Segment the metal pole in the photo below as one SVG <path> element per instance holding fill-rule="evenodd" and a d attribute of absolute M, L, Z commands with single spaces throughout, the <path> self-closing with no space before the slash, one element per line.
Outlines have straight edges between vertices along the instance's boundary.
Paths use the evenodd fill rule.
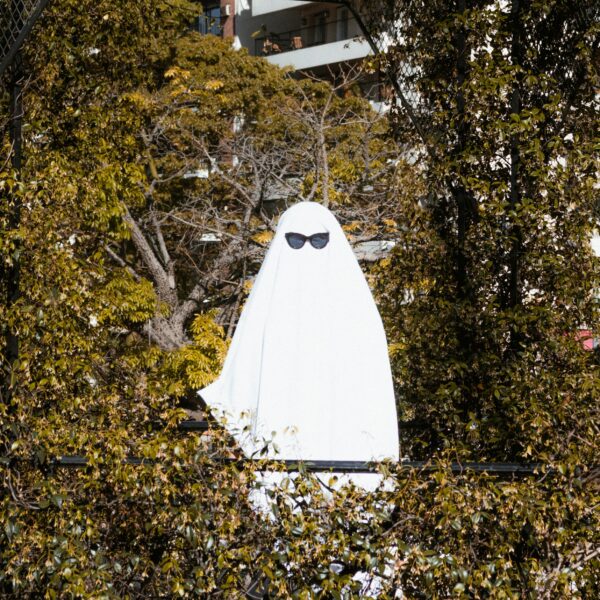
<path fill-rule="evenodd" d="M 20 226 L 22 201 L 19 187 L 23 158 L 23 140 L 22 135 L 23 113 L 23 89 L 25 78 L 21 48 L 49 1 L 50 0 L 5 0 L 5 4 L 10 6 L 9 12 L 2 21 L 2 25 L 8 28 L 6 37 L 7 45 L 0 48 L 0 78 L 10 67 L 10 118 L 9 133 L 11 145 L 11 163 L 17 183 L 12 191 L 8 192 L 7 209 L 9 230 L 15 232 Z M 15 380 L 14 375 L 19 355 L 19 339 L 15 326 L 7 328 L 4 352 L 4 365 L 0 365 L 5 379 L 0 382 L 0 400 L 9 401 L 13 391 Z M 14 250 L 8 267 L 1 271 L 6 287 L 6 305 L 8 309 L 16 303 L 20 296 L 20 241 L 16 235 Z"/>
<path fill-rule="evenodd" d="M 11 163 L 18 181 L 21 175 L 23 150 L 22 129 L 23 106 L 22 101 L 22 91 L 23 71 L 20 51 L 16 57 L 13 68 L 11 92 L 11 113 L 10 136 L 12 150 Z M 17 248 L 7 275 L 7 304 L 9 308 L 19 297 L 20 266 Z M 21 199 L 18 191 L 14 190 L 9 221 L 10 229 L 14 230 L 19 227 L 21 216 Z M 18 339 L 16 333 L 10 332 L 7 341 L 7 354 L 10 364 L 18 358 Z"/>
<path fill-rule="evenodd" d="M 377 473 L 380 466 L 387 466 L 392 471 L 412 471 L 425 474 L 447 469 L 457 475 L 465 475 L 469 473 L 484 473 L 501 477 L 557 475 L 556 469 L 542 463 L 484 463 L 468 462 L 462 463 L 454 462 L 446 466 L 441 466 L 425 461 L 402 461 L 398 463 L 390 462 L 386 463 L 362 461 L 337 461 L 319 460 L 305 461 L 276 459 L 265 461 L 255 460 L 250 458 L 212 457 L 212 464 L 234 464 L 241 468 L 248 467 L 254 471 L 270 472 L 279 468 L 289 472 L 331 473 Z M 86 455 L 66 455 L 49 458 L 48 465 L 60 468 L 86 468 L 90 463 Z M 150 466 L 158 464 L 170 465 L 169 461 L 132 456 L 122 459 L 122 464 L 137 466 Z M 0 467 L 11 468 L 26 462 L 36 464 L 36 458 L 29 459 L 21 457 L 0 456 Z M 589 470 L 594 471 L 598 466 L 592 465 Z"/>
<path fill-rule="evenodd" d="M 10 231 L 14 231 L 19 227 L 21 218 L 21 197 L 17 186 L 21 176 L 23 153 L 22 125 L 23 119 L 23 107 L 22 98 L 24 73 L 23 66 L 22 54 L 19 50 L 15 56 L 12 66 L 11 81 L 11 96 L 10 100 L 11 116 L 9 131 L 12 151 L 11 158 L 11 164 L 15 172 L 17 182 L 12 194 L 8 223 Z M 6 374 L 5 389 L 6 401 L 9 402 L 13 389 L 14 379 L 13 375 L 19 355 L 19 338 L 14 328 L 8 327 L 6 337 Z M 6 272 L 7 300 L 7 310 L 11 308 L 16 302 L 20 295 L 20 268 L 19 247 L 20 243 L 17 237 L 11 262 Z M 18 31 L 23 28 L 22 5 L 21 0 L 13 0 L 12 7 L 12 26 Z"/>

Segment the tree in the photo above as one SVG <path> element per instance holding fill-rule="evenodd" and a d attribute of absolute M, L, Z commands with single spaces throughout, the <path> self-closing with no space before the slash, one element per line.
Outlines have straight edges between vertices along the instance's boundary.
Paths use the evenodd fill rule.
<path fill-rule="evenodd" d="M 392 322 L 406 347 L 402 380 L 403 396 L 412 407 L 430 404 L 436 435 L 429 448 L 434 450 L 444 439 L 466 442 L 465 451 L 507 459 L 529 456 L 556 458 L 570 453 L 563 444 L 595 411 L 593 398 L 585 393 L 593 356 L 584 352 L 576 334 L 584 323 L 593 329 L 598 319 L 594 292 L 599 272 L 588 241 L 596 223 L 591 127 L 594 117 L 594 22 L 559 5 L 458 4 L 447 8 L 390 3 L 402 18 L 402 39 L 391 49 L 391 60 L 408 61 L 421 98 L 420 112 L 429 116 L 426 157 L 421 164 L 425 195 L 402 193 L 413 224 L 406 229 L 405 241 L 396 256 L 398 270 L 388 278 L 401 287 L 415 291 L 415 301 L 396 306 Z M 580 440 L 576 451 L 580 459 L 592 458 L 596 447 Z M 576 406 L 566 408 L 564 401 L 578 388 Z M 532 445 L 531 426 L 534 421 L 540 445 Z"/>
<path fill-rule="evenodd" d="M 393 353 L 402 419 L 417 419 L 418 435 L 406 436 L 404 451 L 412 458 L 439 455 L 465 460 L 542 461 L 572 476 L 513 488 L 525 511 L 520 520 L 503 524 L 500 512 L 486 526 L 503 530 L 491 548 L 476 547 L 482 538 L 461 520 L 467 505 L 445 496 L 421 500 L 434 512 L 439 501 L 456 511 L 458 536 L 473 555 L 463 561 L 468 576 L 453 589 L 450 567 L 439 566 L 438 577 L 447 572 L 448 584 L 431 584 L 407 570 L 400 576 L 404 587 L 417 597 L 425 589 L 440 595 L 492 594 L 490 586 L 498 585 L 508 597 L 589 597 L 598 592 L 598 546 L 588 528 L 595 519 L 587 508 L 568 517 L 569 541 L 569 548 L 549 551 L 546 526 L 553 518 L 540 516 L 565 502 L 571 507 L 597 505 L 597 487 L 591 467 L 598 459 L 597 355 L 584 351 L 578 332 L 583 326 L 598 329 L 598 262 L 588 244 L 598 218 L 593 134 L 596 106 L 598 39 L 598 14 L 592 3 L 534 2 L 469 2 L 461 0 L 452 3 L 387 1 L 369 7 L 369 27 L 387 37 L 389 49 L 381 64 L 404 91 L 413 90 L 419 101 L 409 109 L 398 100 L 394 111 L 399 142 L 413 140 L 420 158 L 421 185 L 397 190 L 402 209 L 401 239 L 389 261 L 380 270 L 380 291 Z M 398 510 L 398 522 L 409 522 L 405 535 L 418 540 L 438 556 L 447 554 L 452 533 L 435 540 L 434 530 L 414 523 L 415 507 Z M 491 555 L 517 560 L 521 567 L 509 574 L 481 578 L 481 565 Z M 461 498 L 477 497 L 476 506 L 487 505 L 481 498 L 493 490 L 485 480 L 474 485 L 450 484 Z M 512 551 L 503 543 L 512 537 Z"/>
<path fill-rule="evenodd" d="M 0 585 L 3 597 L 242 597 L 251 580 L 264 580 L 272 597 L 357 597 L 368 594 L 356 574 L 374 578 L 386 598 L 401 590 L 407 598 L 474 597 L 596 597 L 599 588 L 597 475 L 586 468 L 597 451 L 597 358 L 582 351 L 575 334 L 578 323 L 595 324 L 596 263 L 586 249 L 588 232 L 595 223 L 591 153 L 593 25 L 579 23 L 563 5 L 527 5 L 513 13 L 501 4 L 384 3 L 376 17 L 391 14 L 398 28 L 386 60 L 412 60 L 409 84 L 418 85 L 426 138 L 411 136 L 400 108 L 394 114 L 395 141 L 387 124 L 352 94 L 352 76 L 336 90 L 320 82 L 291 80 L 264 62 L 234 52 L 223 42 L 190 34 L 184 26 L 192 8 L 186 2 L 55 1 L 28 57 L 33 75 L 26 93 L 28 154 L 19 188 L 25 212 L 17 232 L 1 220 L 2 261 L 11 261 L 15 237 L 22 240 L 23 296 L 10 310 L 0 307 L 0 322 L 19 331 L 22 353 L 17 365 L 4 366 L 12 380 L 11 404 L 0 404 L 1 475 Z M 404 451 L 412 457 L 430 459 L 432 470 L 414 473 L 389 465 L 392 488 L 369 495 L 351 487 L 332 493 L 305 472 L 273 495 L 273 515 L 257 515 L 251 501 L 256 466 L 238 463 L 239 451 L 215 428 L 206 436 L 181 434 L 179 397 L 208 383 L 218 372 L 232 327 L 279 211 L 294 194 L 335 205 L 351 236 L 395 235 L 398 250 L 373 269 L 390 339 L 403 421 L 421 421 L 422 434 L 406 438 Z M 449 471 L 450 460 L 539 460 L 548 464 L 532 482 Z M 88 466 L 75 472 L 56 468 L 52 456 L 86 454 Z M 0 192 L 15 188 L 14 174 L 2 167 Z"/>
<path fill-rule="evenodd" d="M 365 179 L 359 165 L 368 164 L 376 177 L 390 176 L 389 145 L 380 138 L 386 126 L 359 98 L 338 99 L 339 91 L 315 82 L 296 83 L 265 62 L 233 51 L 226 42 L 190 34 L 184 26 L 191 12 L 188 2 L 65 2 L 53 2 L 26 58 L 33 74 L 26 91 L 28 153 L 20 182 L 3 166 L 0 188 L 5 195 L 17 185 L 25 208 L 17 231 L 2 220 L 2 261 L 11 262 L 18 238 L 22 249 L 22 295 L 17 303 L 0 313 L 2 329 L 11 326 L 20 336 L 20 360 L 2 367 L 12 385 L 10 403 L 2 401 L 0 437 L 2 464 L 0 583 L 3 597 L 125 597 L 237 595 L 257 572 L 277 573 L 276 590 L 308 589 L 323 576 L 322 556 L 339 554 L 325 546 L 306 551 L 315 527 L 328 523 L 328 515 L 315 512 L 312 525 L 299 537 L 299 515 L 291 514 L 277 525 L 257 518 L 248 498 L 253 486 L 253 471 L 219 460 L 238 455 L 216 431 L 208 438 L 181 435 L 176 425 L 186 417 L 177 400 L 187 392 L 206 385 L 217 374 L 226 350 L 225 333 L 212 317 L 234 324 L 242 298 L 240 284 L 258 265 L 275 212 L 250 204 L 275 183 L 292 192 L 348 203 L 348 218 L 359 215 L 357 205 L 369 198 L 360 186 Z M 319 120 L 319 168 L 331 178 L 316 177 L 304 160 L 316 142 L 307 115 Z M 56 471 L 53 456 L 84 454 L 90 462 L 83 472 Z M 224 244 L 213 251 L 199 237 L 213 230 L 226 239 L 242 237 L 240 245 Z M 207 155 L 216 160 L 210 180 L 184 176 L 202 167 Z M 276 162 L 269 140 L 280 150 L 297 142 L 299 149 Z M 287 116 L 301 114 L 290 129 L 277 111 L 285 106 Z M 242 115 L 248 125 L 234 132 L 231 125 Z M 144 465 L 128 465 L 127 456 L 143 457 Z M 297 567 L 287 575 L 284 562 L 296 561 Z M 362 144 L 357 155 L 352 140 L 361 135 Z M 350 577 L 345 576 L 329 586 L 341 588 Z M 251 221 L 239 223 L 251 208 Z M 199 272 L 192 262 L 203 256 Z"/>
<path fill-rule="evenodd" d="M 385 138 L 387 123 L 362 99 L 350 93 L 360 74 L 357 70 L 345 72 L 333 87 L 312 80 L 294 81 L 264 61 L 233 50 L 228 43 L 192 35 L 181 42 L 174 64 L 168 71 L 169 82 L 158 91 L 137 91 L 132 97 L 145 119 L 142 137 L 146 159 L 145 204 L 125 212 L 136 254 L 129 257 L 110 248 L 111 257 L 122 264 L 141 258 L 140 269 L 151 278 L 160 301 L 170 308 L 167 315 L 158 315 L 146 324 L 143 332 L 165 350 L 180 348 L 186 341 L 186 326 L 191 315 L 206 303 L 218 309 L 217 319 L 231 335 L 249 279 L 256 273 L 264 255 L 264 250 L 274 231 L 278 215 L 291 201 L 312 200 L 338 203 L 344 219 L 356 232 L 371 221 L 367 238 L 381 233 L 392 207 L 384 202 L 394 171 L 394 144 Z"/>

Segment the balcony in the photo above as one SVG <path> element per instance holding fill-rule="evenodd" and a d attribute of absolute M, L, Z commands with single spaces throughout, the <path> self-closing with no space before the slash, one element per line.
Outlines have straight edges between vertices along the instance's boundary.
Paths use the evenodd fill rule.
<path fill-rule="evenodd" d="M 268 14 L 279 11 L 306 5 L 311 3 L 309 2 L 302 2 L 295 0 L 253 0 L 252 5 L 252 15 L 256 16 Z"/>
<path fill-rule="evenodd" d="M 192 24 L 192 29 L 199 32 L 200 34 L 205 35 L 211 34 L 217 36 L 222 36 L 223 26 L 221 14 L 219 9 L 212 8 L 207 10 L 206 12 L 196 17 Z"/>
<path fill-rule="evenodd" d="M 359 30 L 355 20 L 347 17 L 336 21 L 329 21 L 323 16 L 318 16 L 312 26 L 306 26 L 282 32 L 269 32 L 255 39 L 254 54 L 260 56 L 264 56 L 272 63 L 282 67 L 290 66 L 298 70 L 359 59 L 368 55 L 370 51 L 368 44 L 358 37 Z"/>

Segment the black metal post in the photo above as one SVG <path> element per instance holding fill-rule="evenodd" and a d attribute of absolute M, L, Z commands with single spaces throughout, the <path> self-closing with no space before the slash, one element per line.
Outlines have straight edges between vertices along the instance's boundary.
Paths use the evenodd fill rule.
<path fill-rule="evenodd" d="M 22 121 L 23 113 L 22 94 L 23 72 L 21 52 L 16 55 L 13 65 L 11 93 L 11 112 L 10 135 L 12 149 L 11 164 L 19 181 L 22 167 L 23 144 L 22 137 Z M 11 263 L 7 270 L 7 308 L 11 307 L 18 300 L 20 293 L 20 271 L 19 248 L 16 247 L 12 257 Z M 6 346 L 6 356 L 9 376 L 19 356 L 19 342 L 17 333 L 13 330 L 9 329 L 7 333 Z M 15 189 L 12 193 L 9 221 L 10 230 L 16 230 L 19 226 L 21 218 L 21 202 L 20 193 Z"/>
<path fill-rule="evenodd" d="M 10 124 L 9 130 L 11 146 L 11 164 L 15 172 L 17 182 L 9 199 L 9 215 L 8 222 L 9 230 L 16 231 L 20 224 L 21 218 L 21 199 L 18 184 L 21 174 L 23 155 L 23 140 L 22 135 L 23 113 L 23 79 L 24 75 L 22 54 L 19 48 L 14 57 L 11 71 Z M 5 400 L 9 402 L 13 392 L 14 372 L 19 355 L 19 339 L 15 328 L 7 327 L 5 355 L 6 359 L 5 378 Z M 20 294 L 20 271 L 19 244 L 18 237 L 15 237 L 15 247 L 5 275 L 7 292 L 6 304 L 8 311 L 16 303 Z M 11 25 L 14 31 L 22 31 L 24 25 L 22 0 L 13 0 L 11 4 Z"/>

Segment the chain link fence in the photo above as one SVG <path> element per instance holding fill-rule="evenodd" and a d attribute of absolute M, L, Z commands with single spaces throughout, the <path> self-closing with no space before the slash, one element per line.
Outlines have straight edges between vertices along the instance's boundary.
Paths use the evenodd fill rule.
<path fill-rule="evenodd" d="M 14 58 L 47 4 L 49 0 L 0 0 L 0 77 L 4 73 Z"/>
<path fill-rule="evenodd" d="M 0 144 L 4 145 L 4 137 L 8 129 L 10 148 L 10 164 L 19 178 L 21 172 L 23 143 L 22 129 L 23 125 L 23 105 L 22 101 L 24 73 L 22 63 L 19 59 L 19 51 L 28 37 L 34 25 L 39 18 L 49 0 L 0 0 L 0 83 L 8 68 L 13 65 L 11 76 L 7 84 L 9 90 L 8 119 L 5 124 L 0 122 Z M 10 401 L 12 395 L 11 370 L 19 358 L 19 338 L 17 332 L 11 327 L 7 327 L 5 345 L 3 356 L 4 362 L 10 367 L 5 371 L 0 373 L 2 377 L 2 396 Z M 1 278 L 0 287 L 4 288 L 6 307 L 10 308 L 20 297 L 20 262 L 16 251 L 14 260 L 8 265 L 0 264 Z M 9 191 L 6 199 L 2 197 L 2 210 L 6 211 L 7 223 L 10 230 L 17 230 L 20 224 L 21 202 L 19 195 Z M 18 238 L 14 243 L 18 250 L 19 244 Z"/>

